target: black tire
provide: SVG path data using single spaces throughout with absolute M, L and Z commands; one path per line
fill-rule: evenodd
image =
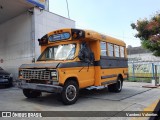
M 36 91 L 28 89 L 23 89 L 23 95 L 24 93 L 25 97 L 30 98 L 35 98 L 41 96 L 41 92 L 40 91 Z
M 13 81 L 12 78 L 9 82 L 8 87 L 13 87 Z
M 114 88 L 115 84 L 111 84 L 109 85 L 108 86 L 108 91 L 110 92 L 114 92 Z
M 7 88 L 13 87 L 13 84 L 11 83 L 7 84 L 4 86 Z
M 13 87 L 13 83 L 11 83 L 13 82 L 9 83 L 9 87 Z
M 116 93 L 121 92 L 123 83 L 121 79 L 119 78 L 118 77 L 117 81 L 118 82 L 110 85 L 108 85 L 108 90 L 111 92 L 118 92 Z
M 9 83 L 5 85 L 6 88 L 13 87 L 13 79 L 10 78 L 9 81 Z
M 68 105 L 74 104 L 77 100 L 78 98 L 79 92 L 79 88 L 77 82 L 73 81 L 67 81 L 64 86 L 63 89 L 62 93 L 61 94 L 61 99 L 63 103 L 63 104 Z

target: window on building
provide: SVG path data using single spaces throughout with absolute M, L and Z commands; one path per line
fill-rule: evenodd
M 107 56 L 107 55 L 106 42 L 102 42 L 100 43 L 101 51 L 101 56 Z
M 108 43 L 108 50 L 109 56 L 114 56 L 114 52 L 113 45 L 114 44 Z
M 115 57 L 120 57 L 120 51 L 118 50 L 120 50 L 118 45 L 114 45 L 115 53 Z
M 120 50 L 121 57 L 124 57 L 124 46 L 123 48 L 121 45 Z

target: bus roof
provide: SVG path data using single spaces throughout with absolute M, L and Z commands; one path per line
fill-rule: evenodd
M 119 39 L 106 35 L 102 34 L 92 30 L 84 30 L 86 34 L 85 33 L 87 39 L 88 38 L 92 38 L 96 40 L 96 39 L 99 40 L 111 43 L 123 46 L 126 46 L 126 43 L 123 41 Z
M 83 31 L 85 35 L 85 38 L 87 38 L 91 40 L 99 40 L 115 44 L 123 46 L 126 46 L 125 42 L 119 39 L 106 35 L 102 34 L 92 30 L 82 29 L 68 28 L 63 28 L 65 29 L 61 29 L 53 31 L 49 33 L 48 32 L 48 36 L 52 35 L 53 34 L 64 32 L 68 32 L 72 34 L 72 32 L 77 31 L 75 32 L 79 31 Z

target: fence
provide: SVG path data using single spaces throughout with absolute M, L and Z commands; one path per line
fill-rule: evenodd
M 156 79 L 158 81 L 159 81 L 160 75 L 160 62 L 128 62 L 129 76 L 129 81 L 134 81 L 147 82 L 151 82 L 151 80 Z

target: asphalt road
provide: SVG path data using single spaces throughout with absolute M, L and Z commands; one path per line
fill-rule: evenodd
M 101 89 L 96 89 L 88 90 L 90 89 L 81 90 L 79 100 L 73 105 L 69 105 L 67 106 L 62 104 L 58 99 L 57 95 L 55 94 L 47 93 L 43 93 L 41 97 L 37 98 L 27 99 L 23 94 L 21 89 L 15 87 L 9 88 L 0 87 L 0 111 L 115 111 L 115 114 L 112 116 L 115 116 L 120 113 L 124 111 L 141 111 L 152 103 L 157 100 L 160 100 L 160 88 L 143 88 L 142 86 L 150 84 L 148 83 L 124 82 L 123 89 L 120 93 L 112 93 L 108 92 L 107 88 Z M 82 119 L 93 120 L 93 119 L 97 120 L 101 119 L 104 120 L 129 120 L 132 118 L 124 117 L 104 117 L 96 118 L 90 117 L 86 117 Z M 81 120 L 82 118 L 75 117 L 69 118 L 68 117 L 64 119 L 74 119 Z M 63 120 L 63 114 L 62 117 L 53 117 L 57 120 Z M 52 118 L 46 117 L 42 119 L 54 119 Z M 22 118 L 11 118 L 16 120 Z M 8 120 L 8 118 L 0 118 L 0 119 L 4 119 Z M 41 118 L 33 118 L 38 120 Z M 28 118 L 24 118 L 22 119 L 26 119 Z

